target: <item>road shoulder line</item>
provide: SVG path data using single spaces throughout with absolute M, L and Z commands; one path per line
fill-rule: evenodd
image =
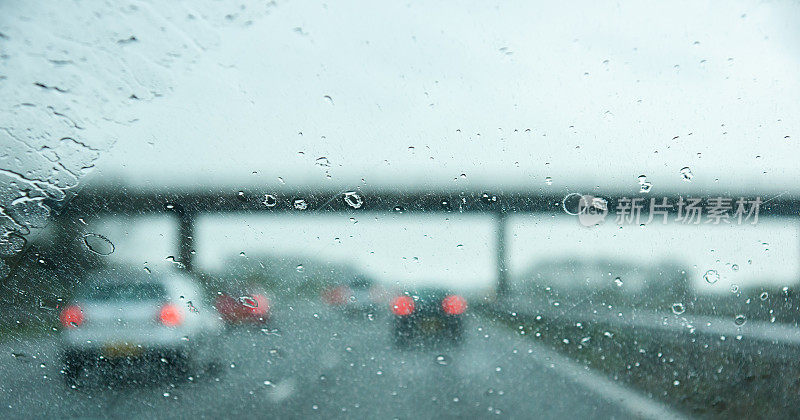
M 611 380 L 605 375 L 586 366 L 578 364 L 567 357 L 543 345 L 516 335 L 517 340 L 525 340 L 525 345 L 533 349 L 534 359 L 544 367 L 567 379 L 579 384 L 589 391 L 607 401 L 620 405 L 637 417 L 652 419 L 686 419 L 687 417 L 661 402 L 647 396 L 638 391 Z M 498 328 L 508 330 L 508 328 L 495 320 L 490 320 L 497 324 Z

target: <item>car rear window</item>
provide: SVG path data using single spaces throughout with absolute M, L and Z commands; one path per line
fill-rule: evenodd
M 370 281 L 366 279 L 358 278 L 352 281 L 350 285 L 352 288 L 365 289 L 370 288 L 372 285 Z
M 166 296 L 166 290 L 162 285 L 155 283 L 130 283 L 124 284 L 115 283 L 100 285 L 92 288 L 84 295 L 87 299 L 95 301 L 143 301 L 164 299 Z

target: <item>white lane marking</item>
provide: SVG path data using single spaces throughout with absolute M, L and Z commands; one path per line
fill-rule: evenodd
M 664 404 L 641 393 L 611 380 L 604 375 L 585 366 L 577 363 L 558 353 L 530 340 L 525 340 L 524 345 L 534 350 L 531 354 L 536 362 L 553 371 L 559 375 L 584 387 L 592 393 L 597 395 L 605 400 L 623 407 L 637 417 L 652 419 L 685 419 L 685 416 Z M 497 324 L 498 330 L 507 327 Z M 522 340 L 520 336 L 515 336 L 516 340 Z

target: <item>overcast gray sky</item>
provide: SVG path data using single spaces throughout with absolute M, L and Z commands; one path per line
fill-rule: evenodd
M 271 14 L 246 26 L 219 29 L 219 45 L 204 52 L 191 70 L 174 74 L 174 91 L 153 101 L 136 105 L 132 113 L 140 120 L 122 133 L 102 163 L 105 174 L 117 173 L 134 183 L 196 184 L 198 171 L 204 171 L 203 184 L 271 186 L 281 177 L 290 185 L 354 185 L 365 179 L 368 185 L 530 187 L 560 190 L 583 187 L 637 190 L 637 176 L 644 174 L 654 185 L 653 193 L 665 190 L 748 190 L 797 193 L 798 120 L 800 109 L 797 73 L 800 68 L 800 7 L 790 2 L 625 2 L 604 7 L 588 1 L 563 6 L 558 2 L 464 2 L 460 5 L 419 3 L 376 4 L 354 1 L 329 3 L 280 2 Z M 683 181 L 679 169 L 689 166 L 695 176 L 690 184 Z M 314 165 L 319 156 L 328 158 L 331 168 Z
M 79 98 L 55 107 L 80 124 L 81 140 L 99 150 L 95 169 L 82 183 L 119 181 L 157 190 L 169 187 L 274 189 L 285 187 L 378 188 L 526 189 L 562 193 L 596 190 L 637 194 L 640 174 L 653 184 L 652 197 L 662 192 L 797 195 L 800 112 L 800 6 L 795 2 L 572 2 L 381 2 L 279 2 L 269 5 L 248 2 L 244 9 L 220 4 L 151 4 L 143 2 L 88 14 L 76 7 L 74 19 L 50 25 L 36 6 L 4 6 L 9 16 L 0 27 L 10 39 L 8 54 L 14 58 L 8 81 L 29 78 L 14 95 L 34 104 L 49 104 L 55 98 Z M 346 217 L 243 220 L 219 217 L 204 221 L 198 235 L 199 262 L 212 269 L 228 256 L 270 245 L 281 251 L 351 261 L 386 280 L 419 281 L 434 278 L 449 284 L 482 285 L 493 280 L 492 225 L 489 219 L 425 217 L 405 220 L 372 215 L 355 225 Z M 688 234 L 680 227 L 588 231 L 570 219 L 532 216 L 512 222 L 512 271 L 557 254 L 604 252 L 643 263 L 672 255 L 703 271 L 753 261 L 752 268 L 724 276 L 718 286 L 757 277 L 781 284 L 795 280 L 798 266 L 797 224 L 782 220 L 736 231 L 704 228 Z M 131 224 L 97 226 L 117 242 L 116 258 L 139 264 L 174 254 L 172 226 L 147 219 Z M 689 166 L 694 176 L 688 183 L 679 171 Z M 41 45 L 44 52 L 31 51 L 30 44 Z M 33 81 L 50 86 L 44 92 Z

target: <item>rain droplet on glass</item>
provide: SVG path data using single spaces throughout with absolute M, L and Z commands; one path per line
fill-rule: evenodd
M 277 203 L 277 198 L 274 196 L 270 194 L 266 194 L 264 200 L 261 202 L 267 207 L 274 207 Z
M 689 167 L 683 167 L 680 171 L 681 176 L 682 174 L 682 179 L 685 181 L 690 182 L 693 177 L 693 173 Z
M 88 249 L 94 253 L 99 255 L 106 256 L 112 254 L 115 250 L 115 246 L 109 239 L 102 235 L 94 233 L 88 233 L 83 236 L 83 241 L 85 245 Z
M 353 191 L 345 192 L 343 198 L 346 204 L 352 208 L 356 209 L 360 208 L 363 204 L 363 198 L 357 193 Z
M 704 274 L 703 278 L 707 283 L 712 284 L 716 283 L 720 278 L 720 274 L 715 270 L 711 269 L 713 270 L 709 270 Z
M 672 308 L 672 312 L 677 315 L 683 314 L 685 312 L 685 308 L 683 304 L 681 303 L 673 303 Z
M 308 203 L 303 199 L 297 199 L 293 200 L 293 207 L 298 210 L 306 210 L 308 207 Z
M 258 306 L 258 301 L 252 297 L 250 296 L 243 296 L 239 298 L 240 303 L 244 306 L 250 308 L 257 308 Z

